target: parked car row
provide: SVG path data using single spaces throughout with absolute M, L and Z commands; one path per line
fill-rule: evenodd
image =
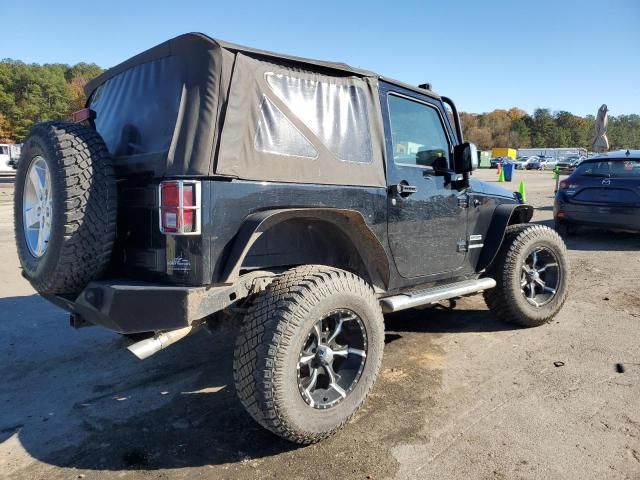
M 528 158 L 525 168 L 528 170 L 553 170 L 556 164 L 555 160 L 547 157 L 537 156 L 533 156 Z
M 497 168 L 498 163 L 499 164 L 503 165 L 508 163 L 513 164 L 515 169 L 538 170 L 553 170 L 558 166 L 563 173 L 569 173 L 575 170 L 575 168 L 586 158 L 581 156 L 572 156 L 562 160 L 558 161 L 550 157 L 538 156 L 522 156 L 515 159 L 508 157 L 499 157 L 491 159 L 490 164 L 490 168 Z

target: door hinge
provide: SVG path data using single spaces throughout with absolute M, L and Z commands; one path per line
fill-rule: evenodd
M 467 252 L 468 250 L 468 245 L 467 241 L 463 240 L 458 240 L 457 245 L 457 252 Z
M 468 208 L 469 206 L 469 199 L 467 195 L 463 195 L 465 196 L 461 196 L 457 197 L 458 206 L 461 208 Z

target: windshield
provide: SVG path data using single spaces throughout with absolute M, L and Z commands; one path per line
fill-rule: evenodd
M 590 162 L 584 163 L 579 166 L 576 171 L 576 175 L 591 176 L 618 178 L 640 178 L 640 160 L 608 160 L 610 161 Z

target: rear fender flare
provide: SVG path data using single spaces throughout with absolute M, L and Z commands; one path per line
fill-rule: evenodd
M 502 204 L 497 206 L 494 211 L 490 225 L 485 238 L 484 246 L 476 267 L 476 272 L 481 272 L 487 269 L 494 261 L 502 245 L 504 238 L 506 229 L 509 225 L 529 222 L 533 215 L 533 207 L 525 204 Z
M 251 214 L 245 218 L 238 232 L 226 262 L 221 279 L 222 283 L 234 283 L 238 278 L 243 261 L 255 243 L 263 233 L 280 223 L 293 219 L 309 219 L 327 221 L 339 229 L 348 237 L 355 247 L 363 262 L 373 285 L 384 290 L 388 287 L 390 274 L 388 258 L 384 248 L 374 233 L 366 223 L 364 218 L 359 211 L 344 209 L 304 208 L 293 208 L 291 209 L 278 209 L 263 211 Z

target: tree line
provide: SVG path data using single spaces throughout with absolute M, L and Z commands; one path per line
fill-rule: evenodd
M 538 108 L 530 115 L 516 107 L 509 110 L 498 109 L 489 113 L 477 114 L 461 113 L 461 120 L 466 139 L 476 144 L 482 151 L 497 147 L 526 148 L 547 148 L 580 147 L 590 150 L 595 131 L 595 116 L 591 115 L 581 117 L 566 111 L 552 112 L 548 109 Z M 631 115 L 609 116 L 607 135 L 611 150 L 632 148 L 630 149 L 640 149 L 640 115 Z
M 87 82 L 104 71 L 98 65 L 91 63 L 79 63 L 72 66 L 64 64 L 26 64 L 20 61 L 5 59 L 0 62 L 0 143 L 21 143 L 32 125 L 41 121 L 69 119 L 71 113 L 84 107 L 85 102 L 84 87 Z M 526 148 L 579 147 L 590 149 L 592 138 L 595 132 L 595 116 L 580 117 L 565 111 L 552 112 L 548 109 L 536 109 L 532 116 L 517 107 L 509 110 L 497 109 L 487 114 L 460 113 L 466 139 L 477 144 L 480 149 L 486 150 L 496 147 Z M 611 149 L 629 148 L 640 149 L 640 115 L 609 116 L 608 136 Z
M 33 124 L 47 120 L 61 120 L 70 118 L 71 113 L 83 108 L 85 103 L 84 87 L 89 80 L 100 74 L 103 70 L 95 64 L 81 63 L 72 66 L 64 64 L 26 64 L 20 61 L 5 59 L 0 62 L 0 143 L 22 143 Z

